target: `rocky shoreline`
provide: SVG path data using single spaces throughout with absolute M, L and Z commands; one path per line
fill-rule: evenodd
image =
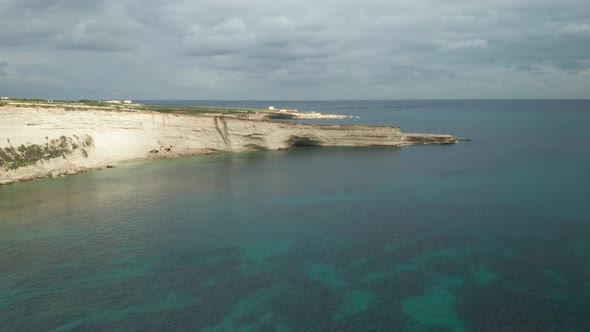
M 131 111 L 79 110 L 69 110 L 58 108 L 20 107 L 0 106 L 0 184 L 5 184 L 41 178 L 75 174 L 93 169 L 115 165 L 119 162 L 137 159 L 159 158 L 225 152 L 238 152 L 286 149 L 305 146 L 401 146 L 423 144 L 453 144 L 462 139 L 449 135 L 402 133 L 397 126 L 326 125 L 308 124 L 253 119 L 248 117 L 217 114 L 197 115 Z

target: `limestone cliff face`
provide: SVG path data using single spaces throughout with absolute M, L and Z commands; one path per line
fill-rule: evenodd
M 102 167 L 121 161 L 145 158 L 157 158 L 219 151 L 232 152 L 285 149 L 298 146 L 397 146 L 417 144 L 447 144 L 456 142 L 457 138 L 449 135 L 403 134 L 397 126 L 365 126 L 317 125 L 253 120 L 219 116 L 192 116 L 172 114 L 128 112 L 88 111 L 74 111 L 16 108 L 0 108 L 0 184 L 41 177 L 75 173 L 88 169 Z

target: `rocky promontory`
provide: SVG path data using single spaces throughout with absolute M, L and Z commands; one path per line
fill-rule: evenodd
M 128 160 L 221 152 L 237 152 L 286 149 L 304 146 L 399 146 L 421 144 L 450 144 L 459 141 L 457 137 L 446 135 L 402 133 L 398 126 L 328 125 L 306 124 L 253 119 L 248 117 L 217 114 L 199 115 L 130 110 L 109 111 L 96 109 L 72 110 L 57 107 L 45 108 L 30 106 L 12 107 L 7 105 L 0 107 L 0 185 L 43 177 L 77 173 L 89 169 L 104 167 Z

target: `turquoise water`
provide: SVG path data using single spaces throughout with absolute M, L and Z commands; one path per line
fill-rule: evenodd
M 353 114 L 359 119 L 334 121 L 338 123 L 399 124 L 405 131 L 450 133 L 473 139 L 457 145 L 392 148 L 313 148 L 284 151 L 231 154 L 128 163 L 116 169 L 0 187 L 0 331 L 361 331 L 590 331 L 590 209 L 588 203 L 590 156 L 590 101 L 356 101 L 352 102 L 225 102 L 229 105 L 293 107 L 303 110 Z

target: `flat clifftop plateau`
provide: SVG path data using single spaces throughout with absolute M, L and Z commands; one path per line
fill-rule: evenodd
M 325 125 L 292 123 L 224 116 L 219 114 L 199 115 L 168 114 L 155 112 L 87 110 L 74 111 L 57 108 L 13 107 L 0 107 L 0 184 L 22 181 L 43 177 L 78 173 L 88 169 L 105 167 L 127 160 L 151 158 L 163 158 L 176 156 L 220 152 L 240 152 L 260 150 L 275 150 L 303 146 L 398 146 L 420 144 L 450 144 L 459 141 L 457 137 L 445 135 L 402 133 L 398 126 Z

